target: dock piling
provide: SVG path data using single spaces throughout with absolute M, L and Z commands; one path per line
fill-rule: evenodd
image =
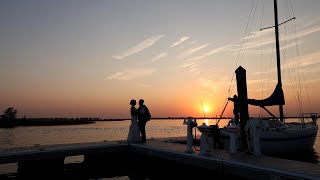
M 196 125 L 196 120 L 191 117 L 188 117 L 186 120 L 185 118 L 183 124 L 186 125 L 187 125 L 187 147 L 185 151 L 187 153 L 192 153 L 194 152 L 192 148 L 193 144 L 193 137 L 192 130 L 195 123 Z
M 200 155 L 204 155 L 205 156 L 209 155 L 208 152 L 209 148 L 208 141 L 208 133 L 211 132 L 211 127 L 207 126 L 206 123 L 203 123 L 202 125 L 198 127 L 198 129 L 201 133 L 200 144 Z

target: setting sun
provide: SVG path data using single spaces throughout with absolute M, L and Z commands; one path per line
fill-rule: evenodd
M 205 113 L 209 112 L 209 108 L 210 107 L 206 106 L 203 108 L 204 112 L 207 112 Z
M 201 112 L 204 114 L 202 115 L 206 117 L 207 115 L 208 117 L 208 115 L 210 111 L 210 109 L 208 105 L 203 105 L 201 108 Z
M 211 102 L 206 102 L 202 103 L 202 101 L 200 106 L 198 106 L 200 115 L 204 117 L 209 117 L 214 115 L 215 111 L 215 105 Z

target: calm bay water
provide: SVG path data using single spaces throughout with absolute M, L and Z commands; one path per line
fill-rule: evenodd
M 128 133 L 130 122 L 131 121 L 128 120 L 124 121 L 105 121 L 97 122 L 92 124 L 59 126 L 40 126 L 20 127 L 4 129 L 6 128 L 0 128 L 0 148 L 4 148 L 25 147 L 38 145 L 62 144 L 107 141 L 118 140 L 126 140 Z M 186 125 L 183 125 L 183 120 L 161 119 L 163 120 L 152 120 L 148 122 L 146 128 L 147 134 L 147 138 L 153 138 L 181 137 L 186 136 L 187 130 Z M 314 151 L 303 155 L 290 155 L 283 158 L 316 163 L 320 164 L 320 133 L 319 133 L 314 147 Z M 14 180 L 17 176 L 16 172 L 17 164 L 11 163 L 13 164 L 0 165 L 0 179 L 2 179 L 1 173 L 5 179 L 12 176 Z M 216 120 L 209 119 L 211 120 L 198 120 L 198 124 L 200 125 L 204 122 L 208 125 L 216 124 Z M 72 157 L 64 162 L 80 162 L 79 156 L 74 158 L 73 160 Z M 227 124 L 228 120 L 221 120 L 218 126 L 222 127 Z M 118 179 L 133 179 L 131 177 L 118 175 Z M 72 176 L 76 176 L 83 170 L 79 170 L 72 174 Z M 141 179 L 151 179 L 146 177 Z M 199 130 L 196 134 L 200 134 Z M 201 137 L 197 136 L 197 140 Z M 124 171 L 128 171 L 127 167 Z M 130 167 L 131 171 L 133 167 Z M 101 171 L 105 173 L 105 170 Z M 141 173 L 143 175 L 147 174 Z
M 99 121 L 92 124 L 74 125 L 52 126 L 30 126 L 10 128 L 0 128 L 0 147 L 3 148 L 22 147 L 38 145 L 63 144 L 106 141 L 119 140 L 126 140 L 128 133 L 130 123 L 130 119 L 125 121 Z M 187 130 L 186 125 L 183 125 L 183 119 L 173 120 L 175 119 L 162 119 L 158 120 L 152 120 L 148 122 L 146 126 L 147 138 L 156 138 L 179 137 L 186 136 Z M 305 155 L 310 158 L 312 160 L 305 160 L 308 161 L 319 163 L 320 161 L 320 132 L 318 135 L 314 148 L 313 154 Z M 216 120 L 211 119 L 207 120 L 198 120 L 198 124 L 200 125 L 204 122 L 208 125 L 216 124 Z M 228 123 L 228 120 L 221 120 L 218 126 L 223 127 Z M 202 133 L 197 130 L 197 135 Z M 300 160 L 304 161 L 303 156 Z M 198 135 L 197 138 L 201 138 Z
M 124 121 L 102 121 L 91 124 L 75 125 L 51 126 L 30 126 L 10 128 L 0 128 L 0 147 L 3 148 L 22 147 L 38 145 L 63 144 L 73 143 L 96 142 L 118 140 L 126 140 L 129 128 L 130 120 Z M 147 138 L 156 138 L 179 137 L 186 136 L 187 130 L 186 125 L 183 125 L 183 119 L 176 120 L 170 119 L 162 119 L 160 120 L 152 120 L 148 122 L 146 128 L 147 134 Z M 313 153 L 315 161 L 313 162 L 319 163 L 320 159 L 318 156 L 320 155 L 320 137 L 317 137 Z M 216 120 L 211 119 L 209 120 L 198 120 L 198 124 L 200 125 L 204 122 L 208 125 L 216 124 Z M 227 124 L 228 120 L 221 120 L 218 126 L 222 127 Z M 199 130 L 196 134 L 200 134 Z M 317 136 L 320 136 L 319 132 Z
M 0 131 L 0 147 L 4 148 L 15 147 L 21 147 L 37 145 L 62 144 L 75 143 L 92 142 L 118 140 L 126 140 L 128 133 L 130 122 L 131 121 L 128 120 L 124 121 L 105 121 L 97 122 L 92 124 L 74 125 L 52 126 L 33 126 L 17 127 L 9 129 L 1 128 Z M 169 137 L 186 136 L 187 127 L 183 124 L 183 120 L 151 120 L 146 124 L 147 138 L 152 138 L 150 137 L 158 138 Z M 209 124 L 216 121 L 209 120 Z M 204 121 L 198 121 L 202 123 Z

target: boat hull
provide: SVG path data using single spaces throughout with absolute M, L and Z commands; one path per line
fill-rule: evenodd
M 318 125 L 308 124 L 303 127 L 295 126 L 297 127 L 289 127 L 285 129 L 279 130 L 260 131 L 260 150 L 262 154 L 268 154 L 289 153 L 300 152 L 312 150 L 317 136 Z M 220 141 L 223 145 L 224 149 L 229 150 L 230 148 L 230 133 L 236 133 L 234 132 L 230 132 L 224 129 L 220 129 Z M 239 150 L 241 140 L 240 133 L 236 131 L 237 137 L 237 146 Z

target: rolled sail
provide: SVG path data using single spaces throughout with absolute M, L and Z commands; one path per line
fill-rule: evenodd
M 274 91 L 271 96 L 265 99 L 261 100 L 252 99 L 248 99 L 248 104 L 256 106 L 264 107 L 265 106 L 281 105 L 285 105 L 284 95 L 281 84 L 280 86 L 278 83 Z

